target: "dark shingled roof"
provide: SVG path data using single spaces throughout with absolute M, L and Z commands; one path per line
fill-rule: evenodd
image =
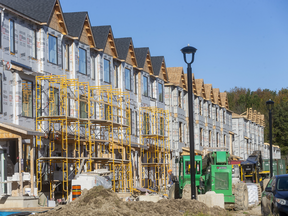
M 0 4 L 1 4 L 22 14 L 42 23 L 48 23 L 52 13 L 56 0 L 0 0 Z
M 115 41 L 116 48 L 118 53 L 118 57 L 123 60 L 126 60 L 129 49 L 130 43 L 132 39 L 133 38 L 127 37 L 129 38 L 116 38 L 114 39 Z
M 102 49 L 104 50 L 106 45 L 107 40 L 110 29 L 112 33 L 112 30 L 110 25 L 107 26 L 94 26 L 92 27 L 92 31 L 97 48 Z
M 136 48 L 134 49 L 136 58 L 137 59 L 138 67 L 140 68 L 144 68 L 145 63 L 147 55 L 148 51 L 149 53 L 149 49 L 148 47 L 145 47 L 141 48 Z
M 161 70 L 162 63 L 164 59 L 164 56 L 153 56 L 152 58 L 151 56 L 152 68 L 153 66 L 154 75 L 159 76 L 159 74 Z
M 68 34 L 71 36 L 80 38 L 83 28 L 86 16 L 89 13 L 85 12 L 74 12 L 72 13 L 63 13 L 66 25 L 68 30 Z

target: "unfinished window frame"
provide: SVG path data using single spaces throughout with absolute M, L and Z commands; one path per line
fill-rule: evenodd
M 54 87 L 50 87 L 50 91 L 49 89 L 50 92 L 52 88 L 54 92 L 54 100 L 57 99 L 57 103 L 54 103 L 54 104 L 56 108 L 56 114 L 52 116 L 59 116 L 60 114 L 60 100 L 59 89 Z M 49 113 L 50 115 L 50 110 L 52 106 L 52 103 L 49 102 Z M 58 97 L 55 97 L 55 95 L 56 94 L 58 94 Z M 55 92 L 56 89 L 56 93 Z M 50 93 L 49 94 L 50 96 Z
M 210 129 L 209 131 L 209 147 L 211 147 L 212 135 L 212 131 Z
M 137 96 L 138 89 L 137 86 L 137 73 L 134 73 L 134 92 Z
M 37 32 L 36 30 L 32 30 L 32 58 L 33 60 L 37 60 Z
M 181 96 L 181 92 L 182 91 L 178 90 L 178 107 L 181 108 L 182 108 L 182 103 Z
M 79 73 L 84 74 L 82 75 L 87 75 L 87 50 L 83 48 L 79 47 L 79 51 L 78 49 L 79 55 Z M 84 71 L 85 72 L 80 71 L 82 70 L 82 67 L 80 66 L 85 66 L 83 67 Z M 84 61 L 82 61 L 82 58 L 84 58 Z M 84 56 L 81 55 L 84 54 Z
M 42 85 L 41 88 L 40 87 L 41 91 L 39 92 L 38 93 L 39 87 L 38 88 L 39 84 L 37 84 L 37 90 L 36 88 L 37 94 L 38 95 L 40 96 L 40 101 L 39 99 L 38 104 L 40 104 L 39 110 L 36 106 L 36 113 L 37 117 L 41 117 L 42 116 Z
M 182 131 L 182 122 L 179 122 L 179 142 L 183 142 Z
M 136 110 L 135 112 L 135 128 L 136 132 L 135 130 L 136 134 L 135 132 L 136 136 L 139 136 L 138 127 L 138 114 Z
M 203 128 L 200 128 L 200 146 L 203 146 L 203 138 L 202 140 L 203 136 Z
M 149 96 L 148 90 L 149 92 L 148 85 L 148 77 L 144 76 L 143 77 L 143 95 L 147 97 Z M 146 79 L 146 84 L 145 82 Z
M 130 134 L 133 135 L 132 125 L 133 121 L 133 112 L 131 108 L 130 109 Z
M 164 117 L 160 117 L 160 135 L 163 136 L 164 136 Z
M 33 118 L 33 81 L 28 80 L 24 79 L 22 79 L 22 110 L 21 115 L 22 117 Z M 27 105 L 30 107 L 31 116 L 28 115 L 30 114 L 26 115 L 24 114 L 27 112 L 23 112 L 24 104 L 23 105 L 24 99 L 26 96 L 23 95 L 24 91 L 23 84 L 24 82 L 28 83 L 26 84 L 31 83 L 31 88 L 30 90 L 31 94 L 31 98 L 27 100 L 30 101 L 27 103 L 31 105 Z M 29 88 L 28 86 L 27 88 Z
M 163 85 L 163 84 L 159 82 L 158 85 L 158 94 L 159 102 L 162 102 L 163 104 L 164 100 Z M 161 88 L 161 93 L 160 91 Z
M 115 68 L 115 88 L 119 88 L 119 68 L 120 66 L 115 65 L 114 70 Z
M 103 79 L 105 83 L 111 83 L 111 76 L 110 72 L 111 73 L 110 69 L 111 63 L 111 61 L 105 58 L 104 57 L 103 64 L 103 69 L 104 67 L 103 74 L 104 72 L 103 77 Z
M 125 68 L 125 88 L 127 91 L 131 91 L 131 69 L 127 68 Z
M 96 76 L 96 59 L 92 54 L 91 57 L 91 79 L 94 80 L 95 80 Z
M 10 54 L 15 55 L 15 21 L 12 19 L 10 19 L 9 22 L 9 44 Z M 13 23 L 13 28 L 11 28 L 11 24 Z
M 48 34 L 48 57 L 49 55 L 48 60 L 48 62 L 55 65 L 58 65 L 58 37 L 51 34 Z M 56 42 L 55 43 L 56 46 L 55 51 L 55 61 L 57 62 L 53 62 L 52 59 L 51 54 L 50 56 L 52 49 L 51 50 L 52 46 L 51 43 L 53 38 L 54 39 L 55 39 Z M 51 37 L 51 42 L 50 40 Z
M 202 110 L 202 100 L 199 99 L 199 115 L 203 116 L 201 115 L 203 115 Z
M 65 69 L 66 71 L 70 71 L 70 45 L 66 43 L 65 46 L 65 57 L 66 55 L 65 62 Z

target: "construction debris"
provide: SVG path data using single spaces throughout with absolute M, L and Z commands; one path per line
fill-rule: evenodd
M 131 215 L 135 216 L 140 215 L 172 215 L 195 215 L 199 214 L 217 216 L 219 215 L 224 216 L 229 214 L 223 208 L 217 207 L 209 208 L 204 204 L 195 200 L 187 200 L 183 199 L 175 200 L 162 199 L 156 203 L 147 201 L 148 202 L 126 201 L 128 202 L 123 201 L 118 197 L 116 193 L 109 189 L 106 189 L 101 186 L 95 187 L 88 191 L 86 190 L 82 191 L 82 196 L 81 196 L 71 203 L 67 205 L 55 208 L 47 212 L 43 213 L 35 214 L 41 216 L 48 216 L 61 215 L 61 216 L 82 215 Z

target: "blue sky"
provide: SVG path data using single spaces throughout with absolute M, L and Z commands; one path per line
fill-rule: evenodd
M 189 0 L 183 1 L 161 0 L 148 0 L 144 1 L 130 0 L 111 0 L 107 1 L 93 0 L 60 0 L 64 12 L 88 11 L 92 26 L 111 25 L 115 38 L 126 37 L 132 37 L 135 47 L 149 47 L 152 56 L 164 55 L 167 67 L 184 67 L 185 73 L 187 67 L 183 60 L 183 55 L 179 50 L 188 44 L 198 49 L 192 67 L 196 79 L 204 79 L 204 83 L 211 83 L 214 88 L 220 88 L 221 92 L 237 87 L 249 88 L 254 91 L 258 88 L 276 90 L 288 87 L 288 0 Z

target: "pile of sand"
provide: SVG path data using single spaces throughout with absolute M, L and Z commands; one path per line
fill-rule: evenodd
M 224 216 L 229 214 L 225 210 L 219 207 L 208 208 L 204 203 L 199 202 L 195 200 L 171 200 L 163 199 L 156 203 L 150 202 L 142 202 L 138 201 L 128 202 L 122 201 L 113 191 L 105 189 L 101 186 L 92 189 L 84 192 L 81 196 L 71 203 L 67 205 L 59 207 L 44 213 L 36 214 L 39 216 L 53 216 L 59 215 L 63 216 L 80 215 L 86 216 L 93 215 L 123 215 L 132 216 L 145 215 L 149 216 L 160 215 L 169 215 L 174 216 L 179 215 L 195 215 L 199 214 L 217 216 L 219 215 Z

